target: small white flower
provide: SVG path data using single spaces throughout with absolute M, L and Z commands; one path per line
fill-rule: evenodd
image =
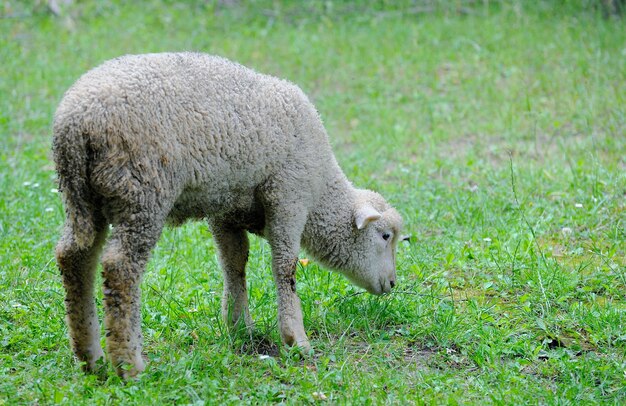
M 562 234 L 566 236 L 572 234 L 572 230 L 573 231 L 570 227 L 563 227 L 561 230 Z
M 261 354 L 260 356 L 259 354 L 259 359 L 262 360 L 268 359 L 272 357 L 271 356 L 263 354 Z
M 46 209 L 45 207 L 45 212 L 52 212 L 55 210 L 51 207 L 47 207 Z
M 49 191 L 52 193 L 59 193 L 59 190 L 57 188 L 53 188 Z
M 37 188 L 41 185 L 39 183 L 35 183 L 33 184 L 32 185 L 33 188 Z
M 488 242 L 488 243 L 492 241 L 492 239 L 488 237 L 484 238 L 483 239 L 484 242 Z
M 322 392 L 313 392 L 312 395 L 314 399 L 318 400 L 323 401 L 327 400 L 327 396 Z
M 23 181 L 23 186 L 27 187 L 31 185 L 33 183 L 29 181 L 25 181 L 24 183 Z
M 577 208 L 581 208 L 584 206 L 580 203 L 576 203 L 575 206 Z

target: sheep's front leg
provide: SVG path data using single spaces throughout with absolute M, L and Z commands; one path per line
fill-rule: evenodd
M 241 322 L 245 323 L 246 328 L 251 331 L 252 325 L 252 321 L 249 311 L 245 269 L 248 257 L 249 249 L 249 243 L 245 230 L 233 229 L 227 227 L 214 225 L 211 227 L 218 250 L 220 263 L 224 278 L 224 288 L 222 300 L 222 316 L 227 326 L 235 326 Z
M 278 312 L 278 321 L 282 339 L 286 344 L 303 348 L 307 350 L 311 348 L 305 332 L 300 300 L 296 292 L 296 280 L 295 275 L 299 252 L 301 235 L 306 219 L 306 210 L 292 210 L 288 212 L 274 211 L 271 215 L 268 227 L 268 237 L 272 250 L 272 270 L 277 290 Z
M 136 222 L 122 223 L 114 228 L 113 234 L 105 249 L 102 260 L 103 269 L 106 341 L 108 355 L 118 374 L 124 378 L 134 377 L 145 369 L 144 362 L 141 355 L 142 343 L 140 301 L 140 282 L 152 249 L 161 233 L 161 224 L 147 220 L 143 222 Z
M 297 257 L 290 256 L 284 257 L 280 255 L 273 254 L 273 273 L 277 289 L 278 303 L 278 321 L 282 340 L 288 345 L 301 347 L 307 350 L 311 348 L 305 332 L 303 322 L 303 318 L 300 300 L 296 293 L 296 283 L 295 274 L 297 261 Z
M 94 283 L 98 257 L 106 235 L 106 228 L 101 226 L 91 247 L 79 247 L 75 240 L 74 233 L 69 225 L 66 225 L 64 232 L 56 247 L 56 259 L 63 278 L 63 282 L 66 293 L 65 303 L 66 307 L 66 316 L 72 347 L 75 354 L 80 361 L 84 362 L 83 368 L 87 373 L 95 370 L 97 361 L 104 356 L 100 341 L 100 329 L 94 297 Z

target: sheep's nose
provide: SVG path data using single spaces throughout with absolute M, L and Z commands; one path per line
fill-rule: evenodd
M 391 281 L 390 279 L 390 287 L 393 288 L 394 288 L 394 287 L 396 283 L 395 284 L 395 280 L 392 279 Z

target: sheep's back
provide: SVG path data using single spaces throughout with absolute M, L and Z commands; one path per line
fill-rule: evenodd
M 152 54 L 121 57 L 107 62 L 83 75 L 66 94 L 57 111 L 55 124 L 71 121 L 80 125 L 93 153 L 92 181 L 103 195 L 115 195 L 129 179 L 120 179 L 120 168 L 127 168 L 137 189 L 149 185 L 156 189 L 181 193 L 219 196 L 219 201 L 208 201 L 203 204 L 215 204 L 232 200 L 227 197 L 243 191 L 251 191 L 268 178 L 288 169 L 299 168 L 310 175 L 324 170 L 320 163 L 334 162 L 325 132 L 315 109 L 298 87 L 286 81 L 262 74 L 221 58 L 202 54 L 184 53 L 180 54 Z

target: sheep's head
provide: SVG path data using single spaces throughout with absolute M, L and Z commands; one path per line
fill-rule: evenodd
M 339 271 L 354 284 L 365 289 L 369 292 L 377 295 L 390 292 L 396 283 L 396 246 L 403 238 L 400 234 L 402 227 L 402 219 L 398 212 L 393 208 L 377 193 L 366 190 L 359 190 L 354 204 L 351 228 L 352 228 L 351 254 Z

